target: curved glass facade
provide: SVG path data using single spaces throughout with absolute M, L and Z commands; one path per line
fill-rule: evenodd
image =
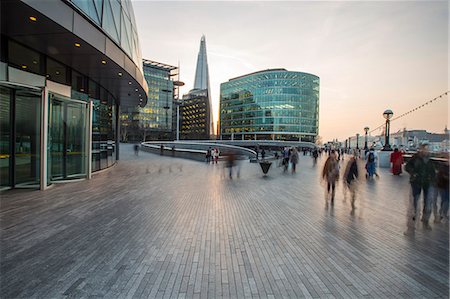
M 112 166 L 118 158 L 118 115 L 122 107 L 144 105 L 147 99 L 147 84 L 143 80 L 142 63 L 131 1 L 105 0 L 66 0 L 60 1 L 0 1 L 2 23 L 0 41 L 0 190 L 14 188 L 39 188 L 43 190 L 55 182 L 89 178 L 93 172 Z M 65 38 L 54 38 L 56 32 Z
M 220 134 L 222 139 L 239 139 L 246 140 L 250 139 L 269 140 L 294 140 L 314 142 L 318 132 L 319 110 L 319 77 L 306 73 L 288 71 L 284 69 L 273 69 L 254 73 L 235 78 L 221 84 L 220 95 Z
M 134 14 L 133 8 L 130 0 L 69 0 L 73 4 L 87 16 L 91 20 L 105 31 L 111 39 L 117 43 L 134 62 L 142 72 L 142 57 Z

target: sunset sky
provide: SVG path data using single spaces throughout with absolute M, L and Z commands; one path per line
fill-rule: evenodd
M 373 2 L 303 1 L 279 2 L 242 2 L 238 1 L 216 2 L 133 1 L 143 58 L 174 65 L 180 64 L 181 79 L 186 84 L 180 93 L 187 93 L 193 86 L 196 62 L 201 36 L 205 33 L 215 122 L 218 118 L 220 83 L 237 76 L 270 68 L 285 68 L 290 71 L 308 72 L 320 76 L 320 101 L 319 134 L 326 141 L 336 138 L 343 140 L 358 133 L 362 134 L 365 126 L 375 128 L 384 122 L 382 114 L 385 109 L 392 109 L 395 117 L 447 91 L 448 87 L 448 42 L 449 9 L 447 1 L 406 2 L 382 1 Z M 435 132 L 442 132 L 448 123 L 448 99 L 447 97 L 392 123 L 392 132 L 404 127 L 411 129 L 425 129 Z

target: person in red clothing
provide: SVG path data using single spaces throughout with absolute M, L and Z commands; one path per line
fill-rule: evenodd
M 391 153 L 390 157 L 390 161 L 392 164 L 392 168 L 391 168 L 393 175 L 400 175 L 402 172 L 402 165 L 404 161 L 403 158 L 403 153 L 396 148 L 395 148 L 393 153 Z

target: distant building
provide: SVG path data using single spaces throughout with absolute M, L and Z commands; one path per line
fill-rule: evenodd
M 396 147 L 411 151 L 416 151 L 420 144 L 425 143 L 429 145 L 429 149 L 434 152 L 447 152 L 450 150 L 449 145 L 449 136 L 447 128 L 446 128 L 443 133 L 431 133 L 424 130 L 408 130 L 404 129 L 390 134 L 389 142 L 393 149 Z M 383 148 L 385 141 L 384 135 L 369 136 L 368 137 L 368 147 L 374 147 L 377 149 Z M 356 136 L 348 137 L 348 143 L 350 148 L 356 148 Z M 364 135 L 360 135 L 358 143 L 360 149 L 364 149 Z
M 181 121 L 180 128 L 180 139 L 192 139 L 190 140 L 206 139 L 210 138 L 211 131 L 209 127 L 210 119 L 209 113 L 210 109 L 207 90 L 191 90 L 188 94 L 183 96 L 183 104 L 180 108 Z
M 179 71 L 177 67 L 145 59 L 144 58 L 143 63 L 144 77 L 148 85 L 148 99 L 147 104 L 143 107 L 133 107 L 122 113 L 121 118 L 122 123 L 121 130 L 121 137 L 122 141 L 132 142 L 154 140 L 173 140 L 176 128 L 176 111 L 174 101 L 178 96 L 178 87 L 173 81 L 177 82 Z
M 445 128 L 444 133 L 431 133 L 424 130 L 406 130 L 406 129 L 390 134 L 390 144 L 394 147 L 403 147 L 409 150 L 416 150 L 420 144 L 424 143 L 428 144 L 431 151 L 439 152 L 440 151 L 449 151 L 449 137 L 447 128 Z M 384 139 L 380 140 L 385 144 L 384 143 Z
M 180 108 L 180 139 L 209 139 L 214 132 L 213 129 L 212 104 L 211 106 L 209 73 L 207 60 L 205 36 L 202 35 L 198 57 L 194 84 L 194 88 L 188 94 L 183 95 L 182 104 Z
M 227 82 L 221 84 L 220 93 L 220 138 L 228 140 L 250 140 L 281 140 L 314 142 L 318 134 L 319 120 L 319 77 L 308 73 L 287 71 L 286 69 L 269 69 L 231 79 Z

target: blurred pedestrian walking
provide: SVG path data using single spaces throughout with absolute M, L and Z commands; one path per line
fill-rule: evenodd
M 334 150 L 330 150 L 330 154 L 325 163 L 322 173 L 322 178 L 326 181 L 327 185 L 326 199 L 326 204 L 328 207 L 328 199 L 331 195 L 331 202 L 332 206 L 334 204 L 335 192 L 336 182 L 338 181 L 339 177 L 339 164 Z
M 137 157 L 139 154 L 139 146 L 140 145 L 136 144 L 134 146 L 134 152 Z
M 206 161 L 206 163 L 209 164 L 211 160 L 211 158 L 212 152 L 211 147 L 209 147 L 206 152 L 206 157 L 205 155 Z
M 295 173 L 296 171 L 296 166 L 299 160 L 299 156 L 298 153 L 297 148 L 294 147 L 291 152 L 290 161 L 292 165 L 292 173 Z
M 423 192 L 423 211 L 422 220 L 426 228 L 431 229 L 428 222 L 431 212 L 431 200 L 429 195 L 430 187 L 435 179 L 436 174 L 434 165 L 430 158 L 427 145 L 421 145 L 418 151 L 405 166 L 405 170 L 410 174 L 410 182 L 412 194 L 413 215 L 412 218 L 414 222 L 418 216 L 418 207 L 421 193 Z
M 434 218 L 436 223 L 443 222 L 448 222 L 449 218 L 448 212 L 449 210 L 449 164 L 447 159 L 447 161 L 439 163 L 437 169 L 438 169 L 436 177 L 435 184 L 433 184 L 432 193 L 433 210 Z M 438 200 L 440 197 L 440 205 L 438 205 Z
M 220 152 L 218 148 L 214 148 L 213 152 L 212 150 L 213 163 L 217 164 L 218 162 L 219 157 L 220 153 Z
M 365 158 L 366 160 L 366 168 L 367 172 L 366 177 L 369 178 L 373 178 L 373 177 L 375 174 L 378 178 L 378 175 L 376 171 L 376 165 L 378 158 L 376 153 L 373 147 L 371 147 Z
M 357 188 L 358 170 L 356 155 L 352 156 L 347 164 L 344 174 L 344 183 L 344 197 L 346 197 L 346 193 L 347 189 L 350 193 L 351 199 L 351 205 L 352 209 L 351 214 L 354 214 Z
M 318 148 L 314 148 L 313 153 L 312 151 L 313 160 L 313 162 L 314 160 L 313 165 L 316 165 L 317 163 L 317 159 L 319 155 L 319 153 L 317 149 Z
M 285 147 L 283 153 L 283 157 L 282 164 L 284 168 L 284 172 L 286 172 L 288 169 L 290 156 L 290 152 L 288 148 L 289 147 Z
M 233 170 L 237 164 L 236 159 L 236 155 L 234 151 L 232 151 L 226 155 L 226 160 L 225 167 L 228 171 L 229 178 L 232 179 L 233 175 Z M 236 167 L 236 174 L 238 178 L 240 170 L 239 167 Z

